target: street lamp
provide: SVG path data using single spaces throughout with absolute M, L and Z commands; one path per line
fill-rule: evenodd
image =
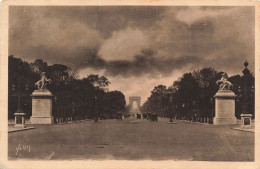
M 171 113 L 170 111 L 170 121 L 168 122 L 172 123 L 173 122 L 173 118 L 172 111 L 174 110 L 170 109 Z M 173 99 L 171 95 L 170 100 L 169 104 L 170 103 L 171 106 L 173 103 Z
M 250 72 L 247 67 L 249 65 L 247 61 L 246 60 L 244 64 L 245 68 L 242 72 L 243 74 L 241 82 L 242 82 L 238 87 L 238 102 L 239 100 L 242 104 L 243 114 L 248 114 L 250 113 L 249 102 L 250 104 L 250 99 L 253 95 L 254 97 L 254 87 L 251 83 L 250 85 Z
M 72 120 L 76 120 L 76 116 L 75 107 L 75 103 L 76 102 L 72 101 Z
M 95 118 L 94 122 L 98 122 L 97 111 L 97 101 L 98 97 L 96 95 L 94 99 L 95 99 Z
M 57 96 L 55 96 L 54 99 L 55 102 L 57 102 Z
M 54 123 L 58 123 L 59 120 L 57 119 L 59 119 L 58 114 L 57 101 L 57 96 L 55 96 L 54 99 L 53 109 L 54 109 L 53 113 L 54 119 Z
M 192 101 L 192 106 L 193 106 L 193 116 L 194 118 L 192 118 L 192 121 L 197 121 L 197 113 L 196 113 L 196 110 L 195 107 L 196 107 L 196 101 L 194 100 Z M 195 119 L 194 119 L 195 118 Z
M 185 107 L 185 103 L 183 103 L 182 106 L 182 117 L 185 113 L 185 120 L 186 118 Z
M 179 118 L 179 108 L 178 110 L 179 107 L 177 103 L 176 105 L 176 113 L 175 120 Z
M 14 115 L 15 117 L 15 123 L 14 127 L 20 127 L 25 128 L 25 119 L 26 113 L 22 110 L 21 105 L 21 97 L 23 96 L 27 96 L 27 94 L 23 94 L 21 91 L 20 82 L 18 81 L 17 89 L 16 87 L 13 83 L 12 88 L 12 92 L 14 93 L 10 96 L 14 96 L 17 97 L 17 109 Z M 28 90 L 28 86 L 26 83 L 25 88 L 26 93 Z
M 213 125 L 213 120 L 214 106 L 214 100 L 213 96 L 210 100 L 211 106 L 211 122 Z

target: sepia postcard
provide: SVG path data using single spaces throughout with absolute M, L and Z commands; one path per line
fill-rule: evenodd
M 260 168 L 259 143 L 259 76 L 259 11 L 260 3 L 256 0 L 207 0 L 203 1 L 197 0 L 180 1 L 174 0 L 72 0 L 2 0 L 1 8 L 0 106 L 1 113 L 0 142 L 0 169 L 51 168 L 55 169 L 74 168 L 138 168 L 142 169 L 165 168 L 187 169 L 185 168 L 236 169 L 245 168 L 256 169 Z

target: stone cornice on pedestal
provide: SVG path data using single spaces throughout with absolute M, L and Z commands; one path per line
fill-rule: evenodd
M 236 97 L 235 93 L 230 90 L 219 90 L 214 96 L 214 97 L 219 98 L 235 98 Z
M 239 116 L 244 117 L 252 117 L 252 114 L 242 114 Z
M 47 89 L 37 89 L 39 90 L 35 90 L 31 95 L 31 97 L 53 97 L 52 93 Z
M 17 113 L 17 112 L 13 115 L 18 116 L 25 116 L 27 114 L 25 113 Z

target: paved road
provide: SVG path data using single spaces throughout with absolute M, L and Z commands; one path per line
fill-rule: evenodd
M 103 159 L 116 159 L 139 160 L 149 159 L 156 160 L 192 160 L 215 161 L 250 161 L 254 160 L 254 133 L 240 131 L 231 129 L 231 126 L 220 126 L 193 124 L 180 121 L 175 124 L 167 124 L 168 119 L 161 119 L 160 117 L 159 122 L 152 122 L 145 120 L 141 120 L 137 123 L 131 123 L 132 119 L 124 119 L 123 121 L 109 120 L 103 120 L 102 123 L 94 124 L 93 121 L 86 121 L 77 123 L 61 125 L 33 125 L 36 129 L 11 133 L 8 134 L 9 138 L 9 159 L 37 159 L 41 160 L 46 159 Z M 16 148 L 20 145 L 21 150 Z

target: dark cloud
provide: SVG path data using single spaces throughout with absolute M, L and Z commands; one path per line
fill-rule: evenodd
M 158 59 L 160 58 L 156 58 L 152 55 L 148 55 L 150 54 L 143 52 L 142 55 L 138 55 L 136 56 L 134 61 L 130 62 L 131 61 L 118 61 L 108 62 L 105 69 L 106 71 L 105 73 L 110 76 L 115 76 L 122 75 L 127 77 L 132 76 L 142 76 L 148 74 L 153 76 L 156 77 L 159 75 L 163 76 L 167 74 L 171 74 L 174 70 L 182 68 L 182 67 L 192 63 L 195 64 L 198 62 L 197 58 L 193 56 L 184 56 L 177 59 L 171 58 L 170 58 L 163 60 Z
M 170 76 L 176 69 L 181 70 L 186 67 L 190 69 L 194 69 L 211 66 L 218 70 L 228 71 L 232 74 L 242 72 L 244 59 L 248 59 L 252 70 L 254 66 L 254 7 L 159 7 L 145 6 L 141 7 L 131 6 L 84 7 L 80 6 L 74 7 L 37 7 L 11 6 L 10 10 L 9 53 L 26 60 L 31 61 L 40 58 L 51 64 L 56 63 L 68 64 L 77 67 L 79 71 L 88 68 L 95 70 L 103 70 L 107 76 L 122 76 L 126 77 L 133 76 Z
M 110 36 L 113 31 L 117 31 L 125 28 L 128 26 L 141 27 L 144 29 L 148 29 L 158 20 L 162 20 L 162 15 L 166 8 L 166 7 L 147 6 L 142 7 L 128 6 L 106 6 L 108 7 L 100 6 L 71 6 L 67 7 L 63 6 L 39 6 L 35 7 L 23 6 L 10 6 L 11 30 L 11 37 L 16 33 L 21 32 L 21 25 L 24 31 L 30 32 L 31 25 L 34 19 L 39 21 L 40 23 L 42 18 L 52 18 L 53 22 L 61 20 L 64 25 L 70 26 L 71 23 L 75 22 L 79 22 L 85 25 L 88 25 L 89 27 L 98 31 L 106 38 Z

